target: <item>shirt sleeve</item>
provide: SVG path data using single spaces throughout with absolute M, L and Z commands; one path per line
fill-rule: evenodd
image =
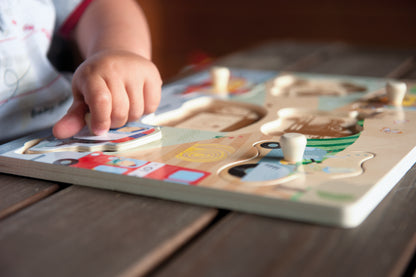
M 74 29 L 80 18 L 88 6 L 93 0 L 53 0 L 56 12 L 56 19 L 55 30 L 57 30 L 59 34 L 65 37 L 68 37 L 73 29 Z

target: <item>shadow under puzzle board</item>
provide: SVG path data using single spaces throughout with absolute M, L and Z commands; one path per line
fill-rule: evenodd
M 157 112 L 110 133 L 108 137 L 89 137 L 85 133 L 64 141 L 58 141 L 45 132 L 22 138 L 0 146 L 0 172 L 151 196 L 266 215 L 346 227 L 353 227 L 359 225 L 416 161 L 416 83 L 407 82 L 408 91 L 400 107 L 388 105 L 385 88 L 385 79 L 232 69 L 226 97 L 216 97 L 209 72 L 201 72 L 165 86 L 161 104 Z M 308 139 L 302 162 L 295 164 L 285 162 L 279 142 L 280 136 L 289 132 L 303 133 Z

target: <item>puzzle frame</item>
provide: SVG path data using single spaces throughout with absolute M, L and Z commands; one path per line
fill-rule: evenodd
M 416 161 L 416 82 L 407 81 L 408 90 L 402 106 L 391 106 L 386 99 L 385 85 L 388 79 L 239 69 L 232 68 L 228 96 L 214 94 L 209 71 L 203 71 L 164 86 L 160 106 L 156 113 L 144 117 L 141 121 L 127 124 L 118 134 L 125 132 L 126 136 L 89 141 L 82 135 L 63 142 L 53 138 L 49 130 L 18 139 L 0 146 L 0 172 L 155 197 L 201 205 L 343 227 L 356 227 L 364 220 Z M 302 163 L 286 163 L 278 140 L 286 132 L 303 133 L 309 138 Z

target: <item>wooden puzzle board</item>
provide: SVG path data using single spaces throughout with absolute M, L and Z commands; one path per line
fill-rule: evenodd
M 155 113 L 112 132 L 112 137 L 96 138 L 83 134 L 68 140 L 58 141 L 47 131 L 31 135 L 0 146 L 0 168 L 1 172 L 162 198 L 265 215 L 347 227 L 354 227 L 361 223 L 416 161 L 416 82 L 406 82 L 409 89 L 401 107 L 388 106 L 385 89 L 386 79 L 345 76 L 338 76 L 232 69 L 228 97 L 217 97 L 212 90 L 212 84 L 208 70 L 164 86 L 161 106 Z M 285 162 L 279 142 L 280 136 L 289 132 L 305 133 L 308 140 L 302 163 L 292 164 Z

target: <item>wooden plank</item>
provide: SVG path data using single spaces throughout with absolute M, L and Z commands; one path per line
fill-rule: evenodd
M 233 213 L 221 221 L 195 243 L 178 254 L 162 267 L 153 272 L 152 276 L 189 276 L 200 275 L 202 271 L 204 276 L 371 276 L 397 276 L 404 272 L 414 252 L 416 245 L 416 224 L 414 220 L 416 213 L 414 205 L 416 198 L 416 166 L 414 166 L 388 195 L 363 224 L 354 229 L 342 229 L 250 215 Z M 385 76 L 393 72 L 409 58 L 410 52 L 386 51 L 374 51 L 341 45 L 336 47 L 323 59 L 303 70 L 309 72 L 378 76 Z M 396 73 L 396 78 L 403 77 Z
M 386 77 L 397 78 L 402 77 L 404 73 L 410 69 L 408 69 L 401 68 L 407 66 L 409 59 L 415 55 L 415 50 L 400 50 L 384 48 L 365 47 L 353 46 L 345 44 L 338 44 L 334 50 L 326 54 L 319 64 L 313 65 L 304 71 L 308 72 L 319 73 L 338 74 L 375 77 Z
M 231 67 L 255 69 L 274 70 L 281 70 L 329 74 L 337 74 L 361 76 L 416 79 L 416 50 L 412 49 L 405 49 L 385 48 L 375 49 L 371 47 L 363 47 L 355 46 L 339 42 L 327 43 L 300 43 L 296 41 L 287 40 L 285 41 L 272 41 L 255 46 L 235 53 L 218 60 L 217 64 Z M 374 62 L 377 57 L 381 59 L 376 61 L 379 66 L 374 67 Z
M 0 276 L 137 276 L 147 271 L 207 225 L 216 216 L 216 210 L 125 194 L 74 186 L 72 186 L 37 204 L 0 222 Z
M 174 77 L 167 80 L 170 82 L 176 81 L 189 75 L 195 73 L 195 70 L 203 70 L 214 65 L 220 65 L 232 68 L 253 69 L 277 71 L 284 70 L 291 70 L 294 68 L 300 71 L 303 69 L 320 62 L 323 56 L 337 48 L 338 43 L 331 44 L 325 43 L 316 43 L 312 42 L 308 43 L 297 43 L 291 40 L 285 40 L 283 41 L 271 41 L 255 45 L 249 48 L 244 48 L 231 54 L 221 57 L 212 64 L 205 65 L 200 68 L 189 68 L 182 71 Z
M 403 74 L 403 78 L 410 79 L 416 79 L 416 50 L 413 52 L 415 52 L 414 55 L 407 60 L 403 67 L 404 67 L 403 71 L 406 72 Z
M 322 53 L 326 53 L 334 48 L 332 44 L 314 43 L 313 42 L 300 44 L 290 40 L 285 41 L 272 41 L 254 46 L 226 56 L 218 60 L 216 63 L 229 67 L 249 69 L 277 70 L 288 69 L 296 67 L 298 70 L 302 70 L 302 68 L 319 62 Z
M 57 184 L 39 180 L 34 180 L 10 175 L 0 174 L 0 220 L 32 204 L 37 202 L 55 192 L 60 188 Z
M 354 229 L 342 229 L 302 223 L 243 214 L 232 213 L 211 230 L 200 240 L 179 255 L 167 266 L 160 271 L 155 272 L 153 276 L 195 276 L 202 272 L 204 276 L 390 276 L 400 276 L 403 272 L 416 245 L 415 227 L 414 220 L 416 213 L 414 206 L 416 195 L 415 185 L 416 179 L 416 166 L 411 171 L 378 207 L 362 225 Z

